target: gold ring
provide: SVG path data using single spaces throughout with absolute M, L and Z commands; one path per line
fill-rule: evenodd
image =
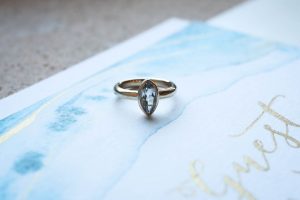
M 159 79 L 132 79 L 128 80 L 125 80 L 118 83 L 114 86 L 114 91 L 118 94 L 131 98 L 138 98 L 138 102 L 141 109 L 147 116 L 149 116 L 154 112 L 157 107 L 159 99 L 159 98 L 163 98 L 168 97 L 173 95 L 176 90 L 176 85 L 172 82 L 167 80 Z

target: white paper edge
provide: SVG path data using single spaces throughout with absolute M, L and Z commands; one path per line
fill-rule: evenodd
M 231 9 L 227 10 L 212 18 L 207 21 L 208 24 L 235 31 L 259 37 L 268 40 L 276 41 L 290 45 L 296 46 L 300 46 L 300 0 L 253 0 L 241 3 Z
M 97 72 L 145 48 L 170 35 L 182 29 L 188 25 L 190 21 L 174 18 L 168 20 L 114 47 L 79 63 L 59 73 L 39 82 L 12 95 L 4 98 L 0 100 L 0 119 L 2 119 L 9 115 L 21 110 L 26 107 L 33 104 L 38 101 L 43 99 L 71 86 L 81 80 L 92 75 Z

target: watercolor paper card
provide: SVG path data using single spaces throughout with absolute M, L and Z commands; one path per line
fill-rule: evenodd
M 77 65 L 76 67 L 36 85 L 25 91 L 0 102 L 0 107 L 3 111 L 0 126 L 0 199 L 163 199 L 294 199 L 300 197 L 300 160 L 299 156 L 300 138 L 299 134 L 300 126 L 300 48 L 293 47 L 210 26 L 202 23 L 179 20 L 171 20 L 137 37 L 110 51 Z M 139 108 L 137 101 L 119 98 L 113 92 L 113 87 L 116 82 L 133 77 L 158 77 L 172 80 L 177 84 L 178 90 L 174 97 L 161 100 L 151 119 L 146 118 Z M 17 102 L 30 97 L 26 105 Z M 41 94 L 41 90 L 45 91 L 49 85 L 49 93 Z M 17 111 L 9 107 L 18 106 Z

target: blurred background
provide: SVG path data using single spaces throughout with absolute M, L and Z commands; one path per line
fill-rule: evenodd
M 238 4 L 243 2 L 243 0 L 97 0 L 53 0 L 49 1 L 33 0 L 0 0 L 0 98 L 5 97 L 52 75 L 83 60 L 115 45 L 120 42 L 133 36 L 171 17 L 178 17 L 193 20 L 206 20 Z

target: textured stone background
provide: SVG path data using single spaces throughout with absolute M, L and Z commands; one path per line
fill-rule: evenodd
M 142 31 L 147 29 L 168 18 L 175 16 L 195 20 L 205 20 L 243 1 L 244 0 L 97 0 L 26 0 L 0 0 L 0 98 L 4 97 L 75 64 L 120 42 Z

